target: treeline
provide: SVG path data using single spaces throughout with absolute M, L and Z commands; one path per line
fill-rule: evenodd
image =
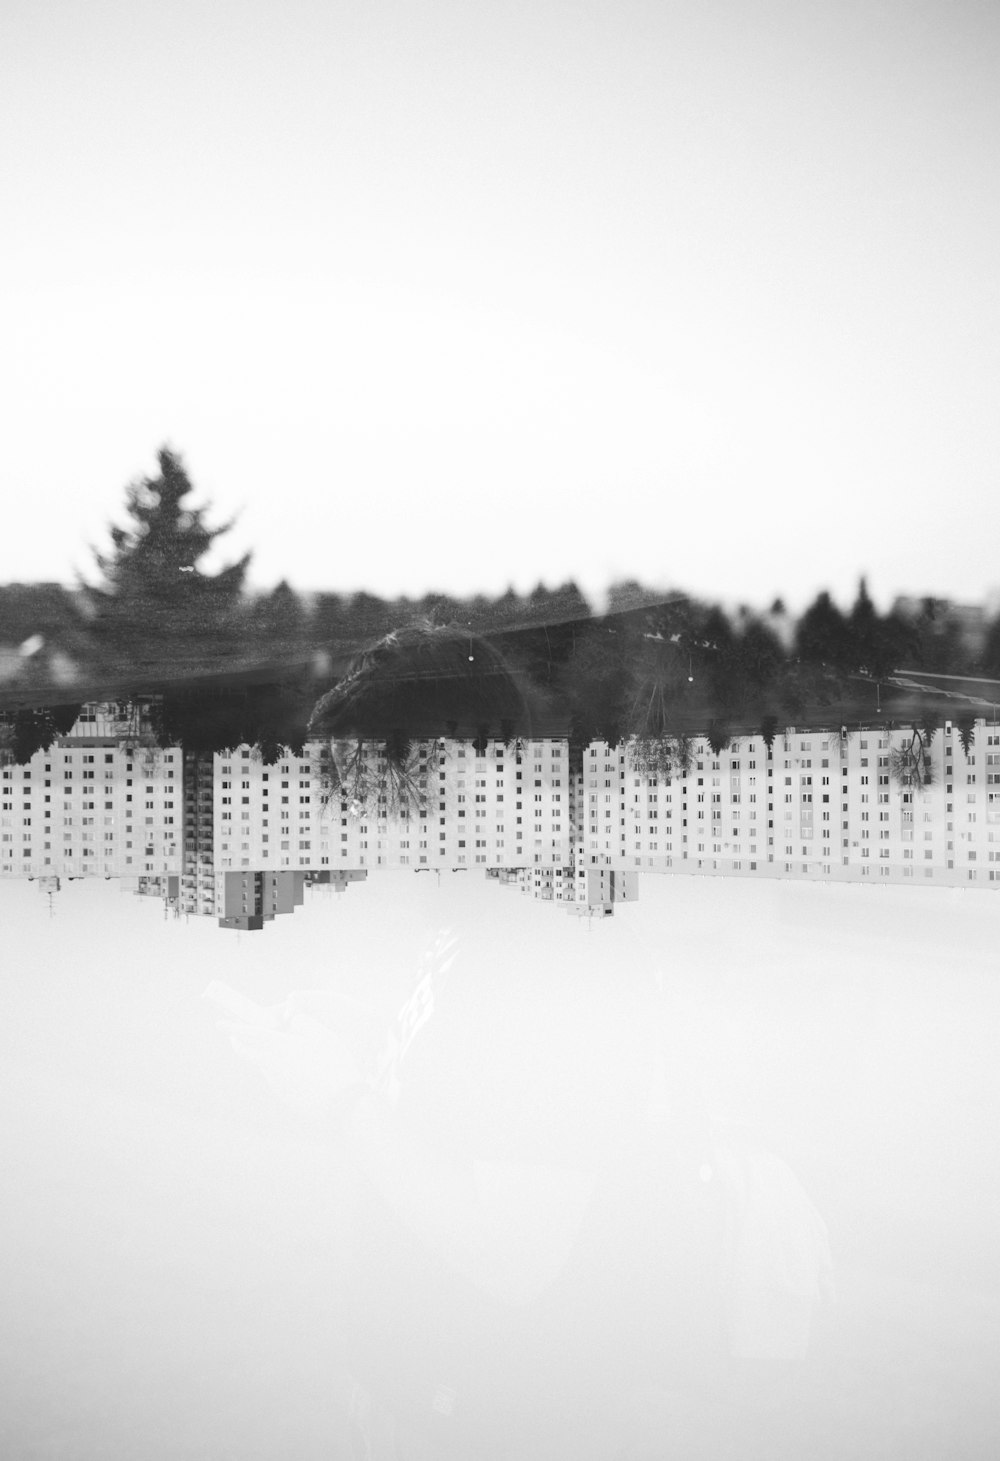
M 49 697 L 90 699 L 141 692 L 158 695 L 158 737 L 196 749 L 223 749 L 241 741 L 260 744 L 268 754 L 302 739 L 317 696 L 363 664 L 363 689 L 343 702 L 368 733 L 402 730 L 416 692 L 389 687 L 412 679 L 412 664 L 424 634 L 432 657 L 423 663 L 420 706 L 446 706 L 448 724 L 479 735 L 506 733 L 572 733 L 575 738 L 663 737 L 706 725 L 722 736 L 731 725 L 792 723 L 868 712 L 876 686 L 899 668 L 1000 679 L 1000 620 L 937 599 L 902 601 L 880 615 L 862 582 L 851 608 L 842 611 L 825 591 L 795 620 L 778 600 L 767 608 L 727 610 L 681 593 L 652 593 L 633 581 L 616 584 L 600 617 L 573 582 L 531 592 L 461 598 L 438 593 L 388 600 L 369 593 L 300 595 L 285 581 L 267 594 L 252 594 L 246 584 L 249 555 L 210 575 L 201 560 L 232 525 L 209 526 L 205 509 L 189 506 L 193 489 L 178 455 L 164 448 L 158 455 L 159 473 L 127 488 L 125 525 L 110 527 L 110 548 L 94 555 L 99 581 L 69 590 L 54 584 L 0 586 L 0 693 L 6 706 L 0 738 L 17 757 L 55 731 L 52 713 L 26 708 Z M 487 644 L 460 697 L 435 691 L 434 682 L 452 681 L 463 634 Z M 403 629 L 418 636 L 403 652 L 375 652 L 378 642 Z M 496 676 L 511 676 L 511 695 L 497 694 Z M 257 685 L 232 683 L 239 672 L 257 674 Z
M 630 589 L 628 607 L 537 626 L 506 629 L 486 639 L 453 620 L 450 628 L 418 623 L 381 637 L 348 661 L 334 685 L 311 667 L 287 668 L 254 683 L 208 678 L 166 688 L 154 701 L 152 726 L 158 743 L 206 752 L 253 744 L 266 763 L 274 763 L 286 746 L 298 752 L 307 738 L 449 736 L 477 740 L 565 734 L 576 749 L 599 737 L 613 745 L 632 738 L 646 742 L 650 758 L 659 761 L 664 744 L 705 732 L 717 748 L 752 729 L 770 740 L 787 724 L 846 724 L 941 715 L 941 704 L 880 687 L 872 672 L 881 672 L 880 646 L 909 651 L 913 625 L 871 619 L 862 589 L 859 610 L 841 621 L 842 639 L 815 636 L 816 618 L 791 626 L 776 604 L 766 616 L 730 615 L 687 597 L 635 607 L 636 593 Z M 20 709 L 0 725 L 0 743 L 20 762 L 67 730 L 76 714 L 73 706 L 56 711 Z

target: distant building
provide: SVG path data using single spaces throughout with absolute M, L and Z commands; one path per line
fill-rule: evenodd
M 612 912 L 616 903 L 638 901 L 639 893 L 638 874 L 605 867 L 582 866 L 578 869 L 576 902 L 593 909 L 601 909 L 608 913 Z
M 110 878 L 180 873 L 182 813 L 182 755 L 178 747 L 165 749 L 121 740 L 115 718 L 99 707 L 86 707 L 70 733 L 57 739 L 49 749 L 36 751 L 26 766 L 4 766 L 0 772 L 0 877 Z
M 266 867 L 321 871 L 327 868 L 446 868 L 544 865 L 561 867 L 571 863 L 570 846 L 568 743 L 563 739 L 523 742 L 519 750 L 492 740 L 480 756 L 468 742 L 436 741 L 418 743 L 404 791 L 393 791 L 391 770 L 382 744 L 371 744 L 348 774 L 346 784 L 335 785 L 324 743 L 307 743 L 303 754 L 265 768 L 246 746 L 215 758 L 214 802 L 216 865 L 219 870 Z
M 571 902 L 575 900 L 575 890 L 574 871 L 571 865 L 556 867 L 529 867 L 517 869 L 504 869 L 498 871 L 510 875 L 520 888 L 522 893 L 542 901 Z
M 924 757 L 929 780 L 901 786 L 892 764 L 913 740 L 913 728 L 878 726 L 844 735 L 828 730 L 785 730 L 768 749 L 760 736 L 744 737 L 716 755 L 704 738 L 695 738 L 689 771 L 658 779 L 630 768 L 627 750 L 596 743 L 587 748 L 578 796 L 586 803 L 586 821 L 578 843 L 577 868 L 853 881 L 865 879 L 1000 888 L 1000 727 L 979 718 L 967 758 L 951 722 L 935 733 Z
M 214 787 L 214 758 L 212 753 L 184 752 L 184 790 L 183 859 L 179 910 L 187 914 L 214 915 L 216 911 Z
M 310 872 L 305 874 L 305 887 L 310 888 L 325 888 L 339 894 L 345 892 L 350 883 L 366 881 L 368 874 L 367 870 L 359 869 L 339 869 L 335 870 L 325 869 L 318 872 Z
M 267 870 L 240 871 L 218 874 L 216 903 L 219 927 L 257 931 L 276 916 L 291 913 L 303 903 L 305 876 L 302 872 Z
M 197 755 L 148 743 L 142 718 L 125 705 L 87 706 L 70 733 L 20 767 L 0 766 L 0 877 L 36 879 L 52 896 L 63 878 L 121 878 L 123 890 L 163 898 L 167 911 L 217 918 L 222 927 L 255 930 L 303 905 L 305 888 L 339 894 L 374 870 L 475 871 L 538 900 L 607 916 L 639 895 L 638 873 L 864 880 L 1000 889 L 1000 727 L 979 718 L 966 755 L 958 728 L 947 722 L 927 737 L 912 727 L 875 724 L 858 731 L 785 728 L 768 747 L 760 735 L 743 736 L 715 753 L 704 736 L 691 738 L 689 763 L 662 776 L 638 768 L 628 744 L 588 743 L 571 769 L 568 741 L 487 742 L 480 754 L 469 742 L 430 740 L 415 744 L 403 784 L 394 783 L 384 744 L 369 744 L 355 763 L 335 769 L 327 744 L 315 742 L 267 767 L 246 746 L 229 753 Z M 901 758 L 908 748 L 919 751 L 919 775 L 902 778 Z
M 502 884 L 516 884 L 525 895 L 541 901 L 563 903 L 571 913 L 600 911 L 608 915 L 613 914 L 615 902 L 639 900 L 638 873 L 618 871 L 604 866 L 579 867 L 573 864 L 558 868 L 492 869 L 486 874 Z

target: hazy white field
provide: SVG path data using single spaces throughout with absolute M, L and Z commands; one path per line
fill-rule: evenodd
M 656 957 L 663 965 L 674 1009 L 718 1107 L 749 1120 L 792 1165 L 827 1219 L 838 1270 L 839 1309 L 820 1339 L 802 1400 L 810 1454 L 840 1459 L 995 1455 L 997 1405 L 991 1393 L 1000 1318 L 996 1233 L 1000 1230 L 1000 1181 L 997 1158 L 1000 900 L 986 893 L 646 879 L 639 902 L 589 933 L 559 912 L 466 875 L 442 881 L 401 876 L 308 906 L 253 938 L 161 919 L 160 910 L 101 886 L 64 888 L 55 920 L 27 885 L 0 888 L 5 955 L 0 997 L 4 1112 L 0 1149 L 4 1176 L 1 1452 L 18 1459 L 335 1458 L 344 1442 L 328 1391 L 344 1201 L 341 1175 L 288 1130 L 251 1071 L 235 1062 L 197 997 L 210 976 L 242 981 L 259 998 L 331 980 L 395 1005 L 433 928 L 450 923 L 469 949 L 505 950 L 529 970 L 558 958 L 622 969 Z

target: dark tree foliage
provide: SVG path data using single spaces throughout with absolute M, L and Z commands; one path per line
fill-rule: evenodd
M 577 626 L 570 621 L 505 633 L 498 641 L 511 662 L 516 663 L 537 686 L 551 686 L 557 681 L 560 671 L 572 654 L 576 644 Z
M 232 523 L 209 528 L 204 521 L 208 507 L 193 508 L 185 501 L 194 491 L 179 455 L 164 447 L 157 454 L 159 473 L 127 488 L 126 510 L 132 520 L 129 527 L 111 526 L 112 552 L 94 554 L 108 589 L 120 597 L 137 596 L 153 587 L 172 595 L 180 583 L 187 592 L 205 585 L 205 577 L 197 566 L 216 540 L 230 530 Z M 216 576 L 234 597 L 241 592 L 250 554 Z M 195 570 L 188 584 L 181 579 L 180 572 Z
M 272 732 L 262 732 L 254 743 L 264 766 L 272 767 L 280 761 L 285 753 L 285 748 L 283 744 Z
M 533 590 L 527 602 L 519 606 L 520 617 L 528 619 L 542 617 L 542 622 L 535 627 L 521 628 L 503 636 L 503 649 L 536 684 L 550 687 L 556 683 L 561 670 L 575 649 L 577 640 L 591 621 L 591 609 L 576 584 L 571 581 L 551 591 L 540 584 Z M 501 612 L 491 615 L 499 631 L 513 620 L 510 603 Z
M 216 690 L 206 687 L 169 694 L 153 705 L 151 715 L 154 733 L 158 744 L 163 748 L 181 744 L 187 752 L 204 753 L 226 750 L 248 742 L 250 713 L 245 692 L 238 690 Z
M 700 631 L 704 647 L 717 652 L 725 653 L 733 647 L 736 641 L 735 631 L 724 612 L 718 606 L 711 606 L 701 620 Z
M 643 606 L 650 607 L 655 604 L 660 595 L 654 591 L 644 588 L 637 580 L 627 579 L 613 583 L 609 588 L 607 596 L 607 614 L 635 611 Z
M 54 730 L 57 735 L 67 735 L 76 723 L 83 709 L 83 703 L 54 706 L 49 708 L 46 712 L 50 719 Z
M 436 626 L 460 625 L 468 629 L 470 614 L 468 602 L 450 596 L 437 593 L 428 593 L 420 602 L 421 615 Z
M 735 646 L 735 656 L 739 669 L 747 684 L 753 691 L 759 691 L 771 685 L 776 679 L 785 660 L 783 647 L 778 637 L 768 626 L 758 619 L 749 618 Z
M 390 731 L 386 739 L 386 750 L 387 758 L 398 765 L 405 765 L 409 757 L 412 745 L 412 739 L 408 731 L 397 727 Z
M 613 707 L 608 711 L 606 716 L 601 716 L 597 723 L 596 738 L 604 741 L 612 751 L 618 748 L 623 742 L 625 738 L 625 731 L 617 710 Z
M 784 680 L 779 697 L 781 706 L 792 722 L 801 722 L 804 717 L 807 703 L 802 678 L 794 674 L 789 676 Z
M 128 486 L 126 496 L 127 526 L 110 527 L 111 550 L 94 554 L 103 583 L 83 589 L 96 616 L 94 628 L 111 635 L 122 645 L 152 640 L 175 640 L 187 633 L 208 634 L 231 628 L 230 620 L 240 603 L 250 554 L 213 576 L 204 574 L 198 565 L 217 539 L 231 529 L 231 523 L 209 528 L 205 520 L 208 507 L 194 508 L 187 501 L 194 490 L 179 455 L 165 447 L 157 453 L 159 473 Z
M 305 739 L 305 714 L 293 686 L 273 683 L 260 685 L 225 687 L 202 686 L 169 693 L 152 707 L 153 731 L 160 746 L 183 745 L 186 751 L 211 752 L 229 750 L 241 745 L 256 747 L 269 765 L 279 758 L 278 747 L 287 747 L 299 755 Z
M 893 609 L 880 622 L 872 658 L 872 672 L 877 678 L 884 679 L 895 671 L 921 664 L 923 658 L 920 638 L 915 625 L 904 616 Z
M 466 617 L 470 626 L 478 632 L 484 632 L 492 628 L 495 619 L 494 602 L 485 595 L 477 594 L 469 601 L 467 606 Z
M 915 622 L 911 621 L 917 650 L 918 666 L 928 671 L 940 674 L 958 674 L 971 672 L 973 666 L 954 607 L 949 601 L 925 596 L 921 601 Z
M 18 709 L 13 718 L 10 745 L 14 763 L 19 766 L 27 765 L 36 751 L 48 749 L 56 738 L 57 732 L 50 712 L 46 709 Z
M 310 635 L 314 641 L 321 644 L 327 642 L 338 643 L 346 637 L 348 632 L 348 613 L 346 601 L 336 593 L 321 593 L 316 597 L 309 623 Z
M 559 678 L 559 698 L 578 734 L 587 734 L 587 739 L 599 736 L 606 741 L 611 730 L 620 737 L 627 722 L 630 672 L 627 657 L 623 652 L 622 635 L 595 621 L 582 632 Z
M 767 749 L 771 750 L 779 728 L 779 723 L 776 716 L 768 714 L 763 717 L 760 727 L 760 733 Z
M 796 628 L 795 651 L 802 659 L 828 664 L 845 669 L 850 667 L 853 656 L 853 641 L 848 625 L 840 611 L 834 604 L 828 592 L 823 590 L 802 616 Z
M 973 715 L 964 715 L 957 720 L 961 747 L 967 760 L 971 758 L 975 737 L 975 723 Z
M 979 664 L 980 673 L 988 677 L 1000 678 L 1000 614 L 999 612 L 988 628 L 980 655 Z
M 645 606 L 638 617 L 644 632 L 670 640 L 687 652 L 691 649 L 699 636 L 698 632 L 707 612 L 706 607 L 694 600 L 678 593 L 670 597 L 669 601 Z
M 347 619 L 350 635 L 365 638 L 383 635 L 392 630 L 394 624 L 390 606 L 379 597 L 362 591 L 354 594 L 350 599 L 347 609 Z
M 35 635 L 41 635 L 47 649 L 60 648 L 74 657 L 85 655 L 89 644 L 88 623 L 76 596 L 56 583 L 24 584 L 0 585 L 0 644 L 17 645 Z
M 878 652 L 879 617 L 867 590 L 866 580 L 862 578 L 859 585 L 858 594 L 847 621 L 847 632 L 854 666 L 874 672 L 873 665 Z
M 490 606 L 489 611 L 492 621 L 490 627 L 499 630 L 512 623 L 516 623 L 524 614 L 524 603 L 513 587 L 509 586 L 507 590 Z
M 533 592 L 529 599 L 529 604 L 532 611 L 541 610 L 551 617 L 552 622 L 584 622 L 592 618 L 592 607 L 573 580 L 569 580 L 550 592 L 545 590 L 540 584 Z
M 913 629 L 900 614 L 893 612 L 881 618 L 868 594 L 866 582 L 862 577 L 859 586 L 858 595 L 847 622 L 847 636 L 850 647 L 849 668 L 865 670 L 876 679 L 884 679 L 907 662 L 919 657 L 919 641 Z
M 308 734 L 319 737 L 359 736 L 382 739 L 394 726 L 405 725 L 413 735 L 439 735 L 441 726 L 453 723 L 470 728 L 511 719 L 529 735 L 533 712 L 525 689 L 501 652 L 485 640 L 451 628 L 432 629 L 412 625 L 381 640 L 356 658 L 347 676 L 316 703 Z
M 731 743 L 731 732 L 725 725 L 713 720 L 709 725 L 707 735 L 709 746 L 713 754 L 718 755 Z
M 258 598 L 250 609 L 249 616 L 251 632 L 256 640 L 272 650 L 291 649 L 302 643 L 308 619 L 305 608 L 286 580 L 282 580 L 269 595 Z

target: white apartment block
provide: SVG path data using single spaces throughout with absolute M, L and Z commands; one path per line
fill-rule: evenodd
M 92 734 L 63 736 L 51 748 L 34 753 L 28 765 L 0 768 L 0 877 L 131 877 L 174 874 L 180 872 L 183 816 L 181 750 L 159 750 L 153 747 L 121 746 L 113 739 Z
M 410 794 L 395 808 L 388 793 L 375 792 L 360 807 L 343 787 L 332 792 L 320 742 L 306 744 L 304 754 L 265 768 L 245 747 L 215 758 L 214 803 L 216 869 L 221 872 L 231 869 L 433 868 L 546 865 L 562 867 L 570 862 L 568 742 L 559 739 L 522 742 L 518 750 L 493 740 L 479 756 L 470 743 L 440 740 L 420 743 L 414 750 Z M 366 752 L 368 769 L 376 788 L 388 769 L 383 749 L 377 742 Z
M 522 893 L 540 900 L 564 903 L 574 903 L 577 897 L 577 882 L 573 866 L 569 864 L 565 866 L 529 867 L 502 870 L 511 876 L 503 881 L 513 881 Z
M 612 915 L 616 902 L 637 901 L 639 896 L 638 873 L 611 868 L 604 864 L 597 866 L 585 865 L 578 859 L 563 867 L 494 868 L 491 874 L 498 882 L 516 885 L 522 893 L 538 900 L 566 905 L 569 912 L 582 913 L 599 910 L 608 915 Z
M 904 788 L 891 774 L 892 751 L 911 742 L 912 729 L 877 727 L 848 734 L 789 729 L 778 735 L 769 751 L 761 737 L 745 737 L 715 755 L 704 737 L 693 740 L 690 769 L 663 779 L 641 773 L 630 765 L 628 750 L 594 743 L 584 752 L 583 773 L 576 778 L 575 797 L 581 823 L 576 852 L 577 869 L 599 866 L 624 870 L 854 880 L 922 881 L 953 886 L 1000 888 L 1000 727 L 979 719 L 968 758 L 953 725 L 938 727 L 928 750 L 931 783 Z

